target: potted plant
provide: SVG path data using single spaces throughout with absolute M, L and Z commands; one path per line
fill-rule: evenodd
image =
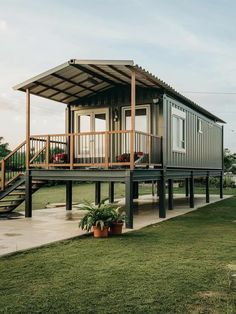
M 110 227 L 110 234 L 115 235 L 120 235 L 122 233 L 122 229 L 124 222 L 125 218 L 125 214 L 123 208 L 121 207 L 116 207 L 118 208 L 113 208 L 112 215 L 112 221 Z
M 84 204 L 79 207 L 88 211 L 86 213 L 79 223 L 79 227 L 81 227 L 83 231 L 84 230 L 90 231 L 93 230 L 94 236 L 96 238 L 100 238 L 107 237 L 108 235 L 108 230 L 110 226 L 113 219 L 114 211 L 113 207 L 109 204 L 102 203 L 101 205 L 85 204 Z

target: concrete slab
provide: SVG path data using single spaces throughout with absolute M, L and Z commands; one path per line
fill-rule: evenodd
M 50 243 L 79 236 L 86 233 L 78 228 L 78 223 L 81 217 L 81 211 L 74 209 L 70 212 L 66 212 L 65 207 L 61 208 L 54 208 L 38 210 L 33 211 L 33 218 L 26 218 L 22 215 L 14 217 L 11 219 L 0 219 L 0 256 L 6 254 L 37 247 Z M 128 232 L 134 230 L 178 216 L 192 211 L 198 208 L 206 205 L 204 195 L 195 195 L 195 208 L 190 210 L 188 200 L 182 195 L 175 195 L 174 200 L 175 209 L 171 211 L 167 211 L 167 218 L 163 219 L 158 218 L 158 213 L 157 198 L 150 195 L 146 196 L 142 196 L 137 200 L 135 200 L 136 210 L 134 217 L 134 229 L 124 229 L 124 232 Z M 211 204 L 221 200 L 218 196 L 211 195 Z M 120 200 L 119 203 L 123 204 L 125 200 Z M 225 196 L 225 198 L 232 197 L 230 196 Z

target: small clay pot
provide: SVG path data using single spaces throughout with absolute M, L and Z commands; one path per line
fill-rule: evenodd
M 122 234 L 122 232 L 123 222 L 115 222 L 111 224 L 110 229 L 110 234 L 113 235 L 118 235 Z
M 102 231 L 100 227 L 93 226 L 93 230 L 94 238 L 104 238 L 108 237 L 108 227 L 104 227 Z

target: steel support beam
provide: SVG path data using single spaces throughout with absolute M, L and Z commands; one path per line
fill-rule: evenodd
M 163 173 L 160 180 L 159 185 L 159 217 L 162 218 L 166 218 L 166 189 L 165 185 L 166 183 L 166 179 L 164 173 Z
M 168 179 L 168 208 L 169 210 L 173 210 L 173 181 L 172 179 Z
M 190 198 L 189 200 L 190 204 L 190 208 L 194 208 L 194 177 L 192 172 L 190 179 Z
M 138 199 L 139 195 L 139 182 L 133 182 L 133 199 Z
M 32 178 L 29 171 L 27 171 L 25 177 L 25 217 L 32 217 Z
M 189 180 L 187 177 L 185 180 L 185 192 L 187 198 L 189 195 Z
M 95 184 L 95 204 L 97 205 L 101 203 L 101 182 L 99 181 L 98 180 Z
M 223 177 L 224 175 L 222 171 L 220 178 L 220 198 L 223 199 Z
M 207 175 L 206 178 L 206 203 L 209 203 L 210 201 L 209 186 L 209 175 Z
M 114 203 L 114 182 L 109 182 L 109 203 Z
M 126 216 L 126 227 L 132 229 L 133 227 L 133 174 L 131 171 L 127 171 L 125 181 L 125 198 Z
M 72 210 L 72 181 L 67 181 L 66 184 L 66 210 Z

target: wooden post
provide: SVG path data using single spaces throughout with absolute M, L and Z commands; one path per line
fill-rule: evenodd
M 25 217 L 32 217 L 32 178 L 29 170 L 26 171 L 25 180 Z
M 164 173 L 163 173 L 159 182 L 159 217 L 162 218 L 166 218 L 166 189 L 165 185 L 166 181 Z
M 1 190 L 4 190 L 5 188 L 5 162 L 3 158 L 1 161 Z
M 70 145 L 69 143 L 70 158 L 70 169 L 73 169 L 74 159 L 74 134 L 70 134 L 69 137 L 69 141 Z
M 207 174 L 206 179 L 206 203 L 209 203 L 210 202 L 209 187 L 209 174 Z
M 168 179 L 168 208 L 169 210 L 173 210 L 173 181 L 172 179 Z
M 72 181 L 67 181 L 66 184 L 66 210 L 72 210 Z
M 109 155 L 108 157 L 109 149 L 109 134 L 106 130 L 105 135 L 105 143 L 104 147 L 105 153 L 105 168 L 108 169 L 109 165 Z
M 46 140 L 46 157 L 45 155 L 46 159 L 46 168 L 49 169 L 50 157 L 50 137 L 51 136 L 47 135 Z
M 72 124 L 71 121 L 72 123 L 71 118 L 71 107 L 68 103 L 67 108 L 67 129 L 66 133 L 71 133 Z
M 152 155 L 151 146 L 152 146 L 151 143 L 151 139 L 152 141 L 151 135 L 148 135 L 148 153 L 149 167 L 151 165 L 152 161 Z
M 223 199 L 223 177 L 224 175 L 223 170 L 220 177 L 220 198 Z
M 95 181 L 95 204 L 97 205 L 101 203 L 101 182 L 97 181 L 96 183 Z
M 135 72 L 136 71 L 132 70 L 131 75 L 131 130 L 130 137 L 131 135 L 130 142 L 130 169 L 134 169 L 134 161 L 135 143 L 135 115 L 136 97 L 136 87 Z
M 190 203 L 190 208 L 194 208 L 194 178 L 193 173 L 191 173 L 190 182 L 190 201 L 189 199 Z
M 70 135 L 72 126 L 71 115 L 71 107 L 68 103 L 67 108 L 67 118 L 66 129 L 66 133 L 69 134 L 67 140 L 67 147 L 66 151 L 67 155 L 67 163 L 71 164 L 70 165 L 70 169 L 73 169 L 73 161 L 71 157 L 72 152 L 71 143 L 72 140 Z
M 187 177 L 185 180 L 185 189 L 186 197 L 190 196 L 189 195 L 189 180 Z
M 132 179 L 133 175 L 132 171 L 128 171 L 126 172 L 125 187 L 125 198 L 126 216 L 126 227 L 132 229 L 133 227 L 133 183 Z
M 30 90 L 28 89 L 26 89 L 26 158 L 25 156 L 26 169 L 27 171 L 30 167 Z
M 113 203 L 114 201 L 114 182 L 109 182 L 109 203 Z

